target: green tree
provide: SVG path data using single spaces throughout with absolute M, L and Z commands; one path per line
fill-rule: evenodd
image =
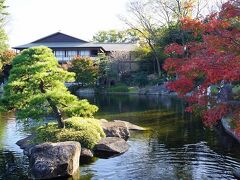
M 2 29 L 0 24 L 0 26 L 0 53 L 2 53 L 7 50 L 9 46 L 8 47 L 8 43 L 7 45 L 8 38 L 6 34 L 4 29 L 3 28 Z
M 137 32 L 133 30 L 129 29 L 130 30 L 120 31 L 114 30 L 104 31 L 100 31 L 93 36 L 93 41 L 103 43 L 136 43 L 139 39 Z
M 98 67 L 98 79 L 99 83 L 105 85 L 110 86 L 111 80 L 116 80 L 117 78 L 117 73 L 113 67 L 113 65 L 114 63 L 110 61 L 110 59 L 103 53 L 99 53 L 98 56 L 98 61 L 97 59 Z
M 4 29 L 2 28 L 4 27 L 6 18 L 8 14 L 6 11 L 7 6 L 5 6 L 5 0 L 0 0 L 0 53 L 1 53 L 8 49 L 8 45 L 7 42 L 8 38 Z
M 84 85 L 92 85 L 96 82 L 98 74 L 98 69 L 97 65 L 91 58 L 87 57 L 78 57 L 74 58 L 70 65 L 69 70 L 70 72 L 74 72 L 76 75 L 76 80 L 77 82 L 81 82 Z
M 93 113 L 97 111 L 97 107 L 89 104 L 87 100 L 78 100 L 78 98 L 70 93 L 65 86 L 64 82 L 74 81 L 74 73 L 71 73 L 64 70 L 59 66 L 57 61 L 50 49 L 46 47 L 35 47 L 22 51 L 13 61 L 8 83 L 4 88 L 4 92 L 2 98 L 2 102 L 7 110 L 17 110 L 17 117 L 21 119 L 31 118 L 36 119 L 41 119 L 51 114 L 54 115 L 57 120 L 59 128 L 63 128 L 66 127 L 62 116 L 92 116 Z
M 6 17 L 8 14 L 6 11 L 7 6 L 5 5 L 5 1 L 7 0 L 0 0 L 0 22 L 3 23 L 5 21 Z
M 5 77 L 9 74 L 8 73 L 10 67 L 11 61 L 15 55 L 14 51 L 8 50 L 9 47 L 7 42 L 8 40 L 7 34 L 5 33 L 4 26 L 6 22 L 6 18 L 8 15 L 8 13 L 6 11 L 7 6 L 5 6 L 5 0 L 0 0 L 0 77 L 2 82 Z

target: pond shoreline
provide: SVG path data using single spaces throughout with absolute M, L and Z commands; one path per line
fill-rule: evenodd
M 178 97 L 177 93 L 173 92 L 168 92 L 170 91 L 163 93 L 162 91 L 160 92 L 152 92 L 144 91 L 144 93 L 139 90 L 138 92 L 109 92 L 107 91 L 95 92 L 94 89 L 92 89 L 89 91 L 93 93 L 88 93 L 87 91 L 81 92 L 78 91 L 78 92 L 80 96 L 91 95 L 125 95 L 129 95 L 146 96 L 165 96 L 174 97 L 178 98 Z M 221 122 L 222 125 L 228 135 L 232 138 L 236 140 L 240 145 L 240 137 L 238 137 L 235 133 L 233 129 L 231 129 L 229 124 L 226 120 L 222 119 Z M 237 102 L 235 101 L 231 103 L 239 104 L 240 102 Z M 154 87 L 153 85 L 152 87 Z
M 139 179 L 153 179 L 157 177 L 169 179 L 184 178 L 195 179 L 199 179 L 199 175 L 204 178 L 221 179 L 235 179 L 232 170 L 240 168 L 240 155 L 239 150 L 240 146 L 236 143 L 223 131 L 225 137 L 229 137 L 227 141 L 223 136 L 219 136 L 213 131 L 204 127 L 202 123 L 199 119 L 193 117 L 184 111 L 185 103 L 178 98 L 166 95 L 124 95 L 109 94 L 107 95 L 98 95 L 86 97 L 90 102 L 98 105 L 101 109 L 96 116 L 99 119 L 106 119 L 113 120 L 119 118 L 146 128 L 152 128 L 152 131 L 144 131 L 140 133 L 133 132 L 128 142 L 130 146 L 129 150 L 123 155 L 108 159 L 94 159 L 80 166 L 80 175 L 76 176 L 82 179 Z M 9 179 L 13 177 L 23 177 L 20 179 L 27 179 L 27 173 L 28 161 L 26 156 L 23 156 L 22 150 L 14 143 L 30 134 L 22 126 L 22 122 L 15 122 L 15 118 L 10 117 L 6 117 L 6 122 L 2 124 L 4 128 L 2 142 L 5 151 L 0 154 L 0 167 L 0 178 Z M 5 153 L 12 152 L 15 159 L 14 161 L 6 159 Z M 19 171 L 9 172 L 12 169 L 11 162 L 15 168 L 19 168 Z M 142 173 L 147 170 L 152 173 Z
M 236 133 L 232 127 L 231 129 L 231 118 L 229 117 L 227 118 L 223 118 L 221 119 L 221 123 L 226 133 L 233 138 L 240 144 L 240 138 Z
M 162 95 L 173 96 L 177 96 L 177 93 L 173 92 L 171 92 L 164 86 L 166 85 L 162 85 L 160 86 L 152 86 L 141 88 L 137 88 L 137 90 L 135 91 L 124 92 L 120 91 L 108 91 L 108 89 L 103 89 L 99 90 L 92 88 L 81 88 L 76 91 L 77 94 L 80 95 L 87 95 L 92 94 L 90 95 L 99 94 L 111 94 L 128 95 Z
M 29 161 L 28 174 L 31 179 L 50 179 L 58 177 L 70 177 L 75 175 L 78 171 L 80 166 L 80 162 L 86 162 L 90 161 L 94 158 L 100 158 L 107 159 L 121 155 L 128 151 L 129 145 L 127 141 L 130 137 L 130 131 L 146 131 L 147 129 L 125 121 L 117 120 L 111 122 L 104 119 L 98 119 L 98 122 L 102 128 L 106 136 L 102 137 L 91 149 L 87 149 L 80 141 L 74 140 L 67 140 L 53 142 L 48 140 L 47 141 L 38 143 L 34 142 L 37 136 L 37 133 L 28 136 L 16 142 L 17 145 L 23 150 L 23 154 L 27 156 Z M 63 156 L 60 152 L 66 153 Z M 67 166 L 63 166 L 63 164 L 67 164 Z M 41 166 L 38 166 L 40 162 Z

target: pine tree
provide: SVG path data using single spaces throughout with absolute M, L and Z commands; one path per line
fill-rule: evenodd
M 8 83 L 5 87 L 2 99 L 2 102 L 7 110 L 17 110 L 17 117 L 21 119 L 31 118 L 36 119 L 41 119 L 49 115 L 54 115 L 58 122 L 58 126 L 61 128 L 65 127 L 63 116 L 78 116 L 89 117 L 93 115 L 93 113 L 97 111 L 97 107 L 89 104 L 88 100 L 78 100 L 78 98 L 70 93 L 65 86 L 64 83 L 74 81 L 74 73 L 71 73 L 64 70 L 59 66 L 57 60 L 50 49 L 46 47 L 34 47 L 25 50 L 13 60 L 13 68 L 11 69 Z

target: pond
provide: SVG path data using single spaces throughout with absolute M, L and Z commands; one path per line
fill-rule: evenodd
M 128 141 L 130 147 L 129 151 L 122 155 L 108 159 L 97 159 L 87 164 L 82 164 L 80 168 L 80 179 L 145 179 L 218 179 L 234 179 L 231 169 L 240 167 L 240 146 L 219 128 L 217 131 L 205 128 L 199 119 L 185 112 L 185 103 L 175 97 L 161 96 L 120 95 L 116 94 L 114 95 L 106 95 L 85 97 L 92 103 L 97 105 L 101 108 L 95 117 L 113 120 L 119 119 L 125 120 L 144 127 L 152 129 L 144 132 L 131 132 L 131 137 Z M 28 162 L 26 158 L 15 142 L 28 134 L 24 129 L 22 123 L 15 121 L 14 116 L 10 114 L 1 117 L 0 136 L 0 179 L 28 179 L 26 174 Z

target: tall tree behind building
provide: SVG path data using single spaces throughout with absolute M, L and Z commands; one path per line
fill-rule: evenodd
M 7 41 L 8 39 L 6 33 L 4 29 L 4 27 L 6 23 L 6 19 L 8 15 L 8 14 L 6 10 L 7 6 L 5 4 L 5 0 L 0 0 L 0 53 L 3 53 L 6 49 L 7 51 L 8 46 Z

